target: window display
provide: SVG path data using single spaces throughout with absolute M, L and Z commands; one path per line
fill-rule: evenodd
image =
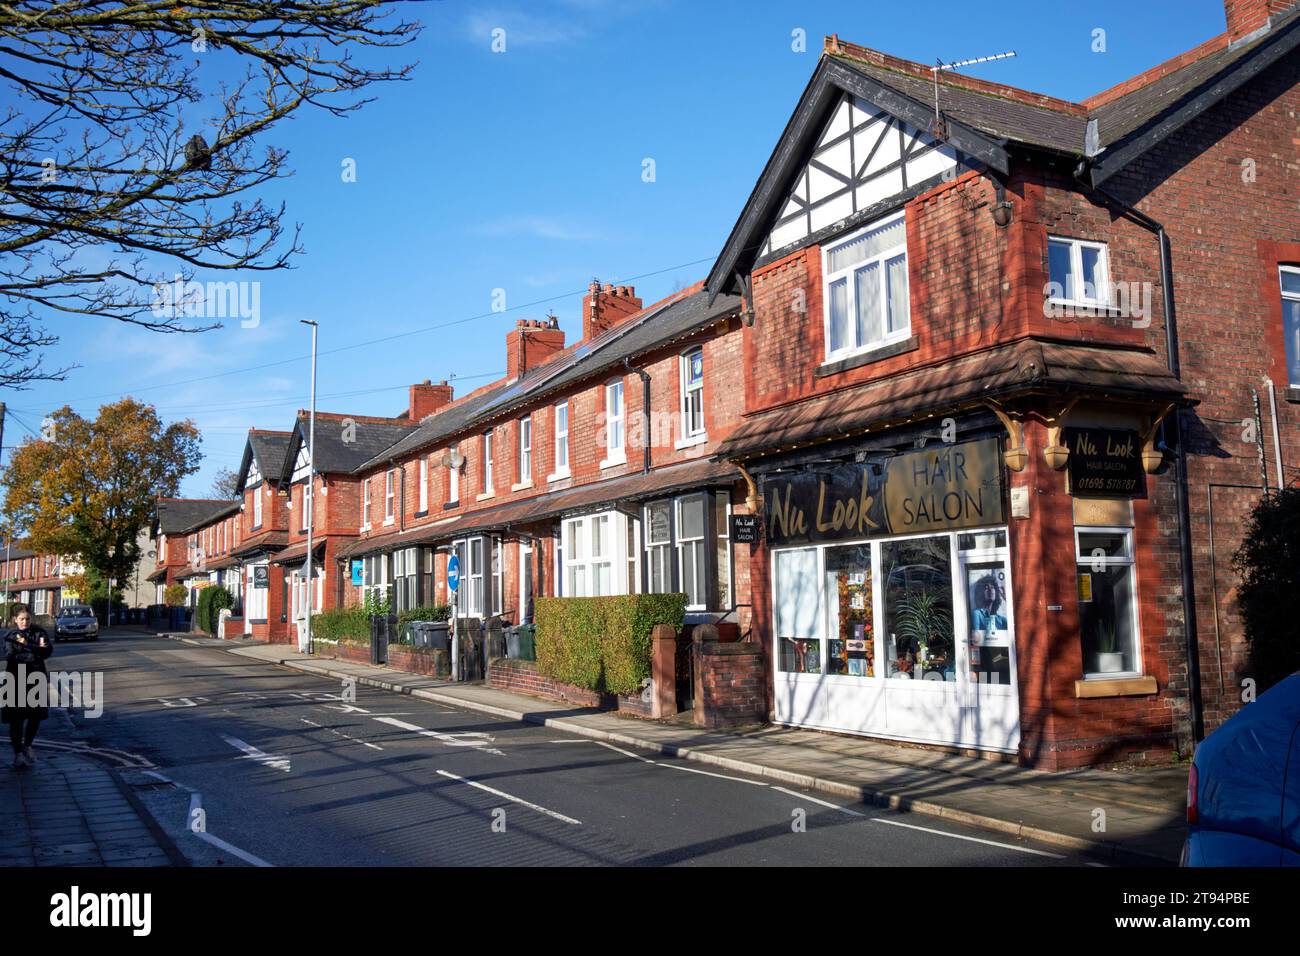
M 966 595 L 969 612 L 969 632 L 970 666 L 972 679 L 981 683 L 1009 684 L 1011 680 L 1009 610 L 1007 603 L 1006 574 L 1003 564 L 999 561 L 976 565 L 965 565 Z
M 871 551 L 870 545 L 863 545 L 827 549 L 825 557 L 826 592 L 830 601 L 827 673 L 866 677 L 874 676 L 875 643 L 874 638 Z
M 884 542 L 881 546 L 881 571 L 884 578 L 884 607 L 886 634 L 886 677 L 907 679 L 956 680 L 950 535 Z
M 778 552 L 775 557 L 777 579 L 782 583 L 776 599 L 775 620 L 779 644 L 778 667 L 780 671 L 792 673 L 821 673 L 820 598 L 817 576 L 819 561 L 818 550 L 810 548 Z
M 1134 603 L 1134 573 L 1132 553 L 1132 532 L 1128 529 L 1080 529 L 1076 530 L 1077 545 L 1076 554 L 1080 629 L 1084 672 L 1089 677 L 1141 673 L 1136 642 L 1136 609 Z

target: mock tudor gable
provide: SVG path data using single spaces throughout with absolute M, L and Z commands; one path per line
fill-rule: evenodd
M 963 161 L 956 149 L 858 96 L 845 93 L 832 114 L 802 171 L 798 175 L 760 253 L 760 259 L 861 213 L 867 214 L 919 183 L 932 184 Z

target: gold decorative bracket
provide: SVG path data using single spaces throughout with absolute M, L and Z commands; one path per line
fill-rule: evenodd
M 1009 412 L 996 402 L 989 400 L 985 402 L 994 413 L 1007 431 L 1008 439 L 1008 447 L 1004 454 L 1004 459 L 1010 470 L 1018 472 L 1024 469 L 1028 461 L 1028 454 L 1025 446 L 1023 432 L 1023 422 L 1020 418 L 1020 413 Z
M 1155 448 L 1154 442 L 1156 432 L 1163 421 L 1176 407 L 1176 403 L 1169 403 L 1157 414 L 1153 416 L 1149 426 L 1142 435 L 1142 461 L 1144 469 L 1147 473 L 1155 473 L 1163 463 L 1163 452 Z

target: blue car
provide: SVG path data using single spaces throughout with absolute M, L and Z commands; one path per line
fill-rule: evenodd
M 1181 860 L 1183 866 L 1300 867 L 1300 673 L 1296 673 L 1267 691 L 1210 735 L 1198 748 L 1189 774 L 1187 811 L 1189 830 Z

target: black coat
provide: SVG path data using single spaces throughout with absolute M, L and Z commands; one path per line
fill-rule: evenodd
M 5 670 L 11 677 L 12 685 L 17 696 L 18 706 L 3 706 L 0 710 L 0 721 L 7 724 L 30 718 L 44 719 L 48 717 L 48 706 L 28 707 L 23 704 L 26 698 L 27 688 L 18 682 L 20 664 L 27 676 L 35 672 L 47 675 L 45 661 L 53 651 L 53 645 L 47 633 L 40 627 L 33 624 L 24 633 L 13 627 L 4 634 Z M 19 637 L 25 638 L 25 645 L 18 642 Z M 44 646 L 39 645 L 43 638 Z

